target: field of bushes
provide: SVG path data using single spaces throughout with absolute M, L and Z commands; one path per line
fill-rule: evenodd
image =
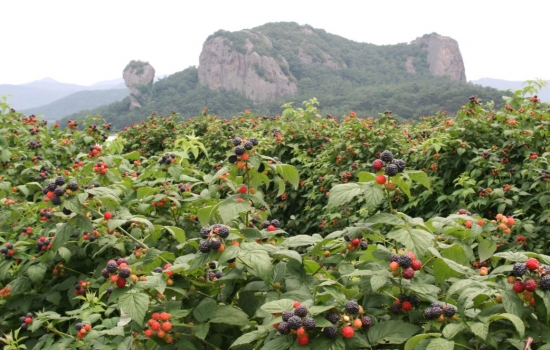
M 550 109 L 533 94 L 533 85 L 505 99 L 502 110 L 476 96 L 464 97 L 464 105 L 453 119 L 441 112 L 415 120 L 404 120 L 387 111 L 375 117 L 361 117 L 351 111 L 341 118 L 319 115 L 315 98 L 300 106 L 284 105 L 279 116 L 259 116 L 248 110 L 230 119 L 219 118 L 205 109 L 196 117 L 183 121 L 176 115 L 153 115 L 118 132 L 115 140 L 105 141 L 114 130 L 98 116 L 60 125 L 16 112 L 0 101 L 0 344 L 6 349 L 229 349 L 242 350 L 327 349 L 550 349 L 550 257 L 547 246 L 550 239 L 550 166 Z

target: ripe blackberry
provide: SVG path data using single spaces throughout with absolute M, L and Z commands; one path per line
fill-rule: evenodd
M 541 277 L 540 282 L 540 286 L 541 290 L 546 291 L 550 290 L 550 275 L 545 275 Z
M 245 151 L 244 147 L 240 146 L 236 146 L 238 147 L 235 147 L 234 151 L 237 156 L 239 156 L 245 153 Z
M 393 303 L 390 307 L 390 311 L 395 314 L 400 314 L 402 312 L 402 308 L 401 303 Z
M 59 197 L 63 196 L 65 193 L 65 189 L 62 188 L 62 187 L 58 187 L 54 190 L 54 194 Z
M 345 306 L 345 309 L 348 313 L 353 315 L 358 313 L 359 311 L 359 304 L 355 301 L 348 301 Z
M 123 278 L 127 278 L 130 277 L 131 272 L 130 269 L 126 268 L 121 268 L 123 269 L 120 269 L 119 273 L 119 277 Z
M 249 141 L 247 141 L 246 143 L 245 141 L 244 147 L 245 149 L 250 150 L 253 148 L 253 144 Z
M 109 262 L 106 268 L 108 272 L 113 273 L 117 272 L 118 270 L 118 264 L 117 266 L 116 262 Z
M 268 226 L 272 224 L 269 222 L 271 221 L 267 220 L 262 223 L 262 227 L 263 229 L 267 229 Z
M 161 267 L 155 267 L 153 271 L 153 272 L 157 273 L 161 273 L 165 270 Z
M 114 291 L 114 287 L 110 286 L 109 286 L 106 291 L 109 295 Z
M 200 233 L 201 238 L 205 239 L 208 238 L 209 235 L 211 231 L 210 227 L 202 227 L 200 230 L 199 235 Z
M 307 308 L 304 306 L 298 306 L 294 311 L 294 315 L 295 315 L 301 318 L 306 317 L 308 312 Z
M 83 328 L 83 324 L 82 323 L 79 323 L 75 324 L 75 327 L 77 331 L 79 331 Z
M 442 315 L 443 311 L 444 310 L 440 307 L 431 307 L 432 311 L 432 316 L 433 314 L 434 318 L 437 318 Z
M 93 184 L 94 188 L 102 187 L 101 186 L 101 184 L 99 182 L 95 181 Z
M 285 322 L 289 322 L 287 321 L 291 318 L 290 317 L 294 316 L 294 313 L 291 311 L 287 311 L 289 310 L 282 312 L 282 320 Z
M 55 184 L 58 186 L 60 186 L 64 185 L 66 181 L 64 177 L 62 176 L 58 176 L 55 180 Z
M 352 241 L 351 240 L 350 236 L 347 234 L 346 234 L 343 236 L 345 241 L 348 242 Z
M 51 198 L 51 203 L 54 205 L 60 205 L 61 203 L 61 199 L 57 196 L 55 196 Z
M 334 324 L 336 324 L 340 319 L 340 315 L 336 312 L 329 312 L 325 317 L 328 321 Z
M 290 328 L 295 330 L 301 327 L 302 325 L 302 319 L 298 316 L 293 316 L 289 318 L 288 323 L 290 327 Z
M 368 242 L 363 240 L 364 241 L 361 241 L 360 245 L 360 249 L 363 250 L 367 250 L 368 248 Z
M 270 224 L 276 227 L 276 228 L 280 228 L 280 221 L 276 219 L 272 219 L 274 220 L 271 220 Z
M 102 270 L 101 273 L 102 276 L 107 279 L 108 277 L 109 279 L 109 272 L 106 268 Z
M 283 335 L 288 335 L 290 332 L 290 325 L 286 322 L 282 321 L 284 322 L 280 322 L 277 328 L 280 334 Z
M 410 298 L 408 294 L 403 293 L 398 296 L 398 299 L 402 302 L 406 301 L 410 301 Z
M 392 152 L 388 150 L 384 150 L 380 155 L 380 159 L 385 162 L 388 163 L 392 162 L 393 158 L 393 156 Z
M 407 254 L 403 254 L 399 256 L 398 260 L 399 266 L 403 268 L 407 268 L 411 267 L 412 263 L 412 258 Z
M 234 147 L 235 146 L 237 146 L 241 145 L 242 141 L 243 140 L 239 137 L 235 137 L 232 142 L 233 142 Z
M 314 319 L 310 317 L 306 317 L 303 322 L 303 325 L 306 330 L 312 330 L 316 327 L 316 323 Z
M 210 249 L 214 250 L 218 250 L 219 249 L 221 245 L 221 241 L 219 239 L 213 238 L 208 241 Z
M 63 214 L 67 215 L 71 215 L 72 213 L 72 211 L 66 208 L 63 208 L 62 211 Z
M 393 164 L 388 164 L 386 167 L 385 171 L 385 175 L 386 175 L 389 177 L 395 176 L 399 171 L 397 165 Z
M 228 237 L 229 235 L 229 228 L 226 226 L 221 226 L 218 231 L 218 236 L 224 239 Z
M 258 145 L 259 142 L 257 138 L 253 137 L 251 137 L 249 141 L 255 146 Z
M 456 308 L 455 307 L 451 305 L 447 305 L 443 312 L 444 315 L 449 318 L 454 316 L 456 312 Z
M 400 255 L 396 254 L 391 254 L 390 257 L 390 262 L 398 262 Z
M 210 246 L 209 241 L 203 241 L 199 243 L 198 249 L 203 253 L 209 253 L 210 251 Z
M 393 164 L 397 166 L 399 172 L 403 172 L 406 166 L 406 162 L 404 160 L 400 159 L 394 159 L 393 162 Z
M 227 262 L 227 263 L 231 264 L 235 262 L 236 260 L 236 258 L 230 258 L 232 259 L 228 259 Z
M 425 309 L 424 314 L 424 318 L 427 318 L 425 319 L 430 320 L 439 317 L 438 315 L 437 317 L 435 312 L 434 314 L 434 310 L 438 310 L 440 309 L 435 309 L 431 307 L 429 307 Z
M 208 264 L 210 269 L 216 269 L 216 263 L 214 262 L 209 262 L 209 264 Z
M 57 186 L 54 182 L 50 182 L 46 187 L 48 191 L 54 191 L 57 187 Z
M 414 307 L 419 307 L 421 301 L 419 296 L 415 295 L 412 295 L 409 300 Z
M 21 318 L 19 319 L 21 323 L 24 323 L 26 318 L 25 316 L 21 316 L 23 317 L 19 317 Z
M 24 322 L 23 324 L 22 322 L 20 327 L 22 331 L 23 331 L 27 330 L 28 326 L 28 324 Z
M 330 327 L 326 327 L 323 329 L 323 333 L 327 338 L 331 339 L 335 339 L 338 335 L 338 330 L 337 326 L 334 326 Z
M 369 316 L 363 316 L 361 319 L 363 329 L 364 328 L 370 328 L 372 325 L 372 321 Z
M 215 272 L 215 276 L 218 280 L 219 279 L 223 277 L 223 272 L 221 271 L 217 271 Z

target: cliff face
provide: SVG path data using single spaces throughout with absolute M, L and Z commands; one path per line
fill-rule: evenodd
M 246 41 L 247 52 L 242 53 L 233 48 L 227 40 L 219 36 L 206 42 L 200 55 L 198 77 L 200 83 L 214 89 L 238 90 L 253 101 L 260 101 L 275 100 L 287 95 L 293 95 L 297 90 L 296 83 L 292 81 L 282 72 L 281 68 L 274 58 L 259 54 L 253 50 L 254 46 L 250 40 Z
M 452 79 L 461 82 L 466 82 L 465 68 L 461 54 L 458 45 L 457 41 L 449 37 L 434 34 L 430 34 L 417 38 L 414 42 L 415 44 L 420 45 L 427 51 L 427 60 L 429 65 L 429 69 L 432 74 L 438 76 L 448 76 Z
M 123 72 L 123 77 L 126 85 L 129 89 L 130 93 L 130 110 L 137 108 L 141 108 L 140 98 L 143 98 L 151 88 L 155 75 L 155 70 L 149 63 L 138 61 L 131 61 L 126 67 Z

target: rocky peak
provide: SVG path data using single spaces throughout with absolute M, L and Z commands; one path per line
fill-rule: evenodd
M 130 95 L 130 110 L 137 108 L 142 108 L 141 100 L 143 103 L 144 97 L 149 97 L 155 75 L 155 70 L 148 62 L 136 61 L 132 60 L 125 68 L 123 72 L 123 77 L 126 85 L 129 89 Z
M 448 76 L 452 79 L 461 82 L 466 82 L 465 69 L 461 53 L 460 52 L 457 41 L 451 38 L 434 33 L 425 35 L 414 40 L 413 44 L 421 45 L 427 52 L 427 59 L 430 71 L 433 75 L 440 76 Z

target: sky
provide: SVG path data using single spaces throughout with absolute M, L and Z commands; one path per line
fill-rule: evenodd
M 155 68 L 157 75 L 174 73 L 199 64 L 199 56 L 204 42 L 209 35 L 220 29 L 234 31 L 252 28 L 270 22 L 295 22 L 312 26 L 354 41 L 385 45 L 409 42 L 422 35 L 434 32 L 457 40 L 464 60 L 467 81 L 486 77 L 509 80 L 550 79 L 550 66 L 548 62 L 550 30 L 545 17 L 550 11 L 550 0 L 533 0 L 526 2 L 507 0 L 407 0 L 376 1 L 366 0 L 343 0 L 333 1 L 285 0 L 269 1 L 227 0 L 223 1 L 171 0 L 144 1 L 140 0 L 0 0 L 0 84 L 21 84 L 48 77 L 66 83 L 86 85 L 122 77 L 122 71 L 130 60 L 146 60 Z

